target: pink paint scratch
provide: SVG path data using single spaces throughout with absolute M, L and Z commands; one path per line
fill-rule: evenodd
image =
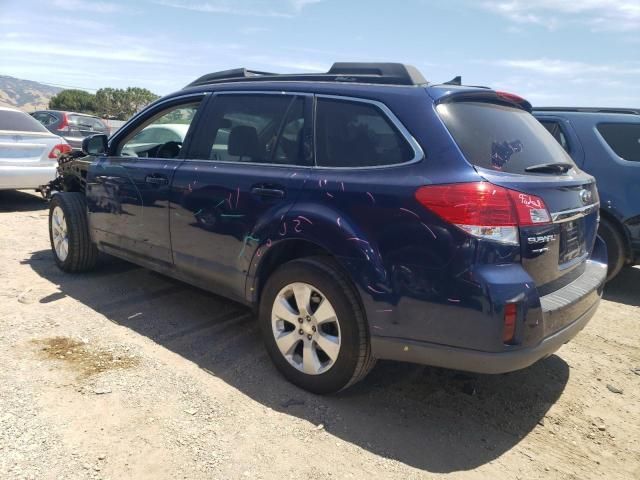
M 362 239 L 355 237 L 350 237 L 346 239 L 349 241 L 356 241 L 364 243 L 368 245 L 370 243 Z
M 370 192 L 366 192 L 367 196 L 368 195 L 374 205 L 376 202 L 374 197 Z
M 400 210 L 410 214 L 416 217 L 416 218 L 420 218 L 418 214 L 417 214 L 411 210 L 404 208 L 401 207 Z
M 282 227 L 279 232 L 279 235 L 282 236 L 286 235 L 287 231 L 287 224 L 283 222 Z
M 229 208 L 232 208 L 231 197 L 232 199 L 232 193 L 229 193 L 229 196 L 226 201 L 227 201 L 227 202 L 229 206 Z
M 425 224 L 426 223 L 421 222 L 421 225 L 425 227 L 430 233 L 433 237 L 435 239 L 437 238 L 436 234 L 430 229 L 430 227 Z
M 462 300 L 451 298 L 447 298 L 448 301 L 454 303 L 460 303 L 461 301 Z
M 341 190 L 344 192 L 345 191 L 344 182 L 340 182 L 341 184 Z
M 237 193 L 236 204 L 236 208 L 238 208 L 239 201 L 240 197 L 240 190 L 238 186 L 237 189 Z
M 341 227 L 341 217 L 338 217 L 336 221 L 338 226 Z
M 326 195 L 330 198 L 334 198 L 334 197 L 331 193 L 327 192 L 326 191 Z
M 314 225 L 312 224 L 314 223 L 307 218 L 303 216 L 298 216 L 298 218 L 303 220 L 310 224 L 310 225 Z
M 367 288 L 373 292 L 376 293 L 383 294 L 386 292 L 379 290 L 376 289 L 370 285 L 368 285 Z
M 301 221 L 297 219 L 294 219 L 293 222 L 295 223 L 294 230 L 297 233 L 301 233 L 302 231 L 301 225 Z

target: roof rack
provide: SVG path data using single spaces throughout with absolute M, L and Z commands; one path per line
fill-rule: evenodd
M 596 107 L 534 107 L 534 111 L 563 112 L 575 112 L 598 113 L 627 114 L 640 114 L 640 109 L 628 108 L 602 107 L 604 108 Z
M 245 68 L 240 68 L 211 73 L 202 76 L 189 84 L 185 88 L 203 85 L 231 82 L 262 81 L 315 81 L 361 83 L 393 85 L 424 85 L 428 83 L 419 70 L 412 66 L 399 63 L 359 63 L 335 62 L 327 73 L 295 74 L 280 74 L 250 70 Z

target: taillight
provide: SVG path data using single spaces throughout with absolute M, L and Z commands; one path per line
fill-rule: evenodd
M 503 334 L 502 339 L 504 344 L 508 344 L 513 343 L 515 335 L 517 315 L 517 303 L 507 303 L 504 307 L 504 313 Z
M 66 132 L 70 131 L 70 128 L 67 114 L 66 113 L 62 113 L 62 117 L 61 122 L 58 127 L 57 130 Z
M 424 207 L 432 211 L 446 221 L 455 225 L 473 236 L 506 244 L 519 245 L 518 227 L 548 223 L 550 216 L 543 200 L 536 196 L 519 192 L 485 182 L 422 186 L 416 191 L 415 197 Z
M 70 145 L 66 144 L 58 144 L 53 147 L 48 156 L 48 158 L 55 159 L 59 157 L 63 154 L 68 153 L 72 151 L 72 147 Z

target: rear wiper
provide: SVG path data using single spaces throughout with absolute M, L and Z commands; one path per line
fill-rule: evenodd
M 562 162 L 555 163 L 548 163 L 533 165 L 526 168 L 525 169 L 526 172 L 551 173 L 565 173 L 573 168 L 574 165 L 572 163 Z

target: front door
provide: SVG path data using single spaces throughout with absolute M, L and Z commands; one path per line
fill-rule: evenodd
M 223 93 L 215 94 L 210 102 L 199 126 L 188 158 L 177 168 L 172 185 L 172 200 L 170 220 L 173 257 L 176 267 L 207 282 L 223 294 L 243 299 L 247 271 L 254 255 L 261 255 L 277 237 L 279 220 L 292 206 L 304 185 L 312 160 L 310 144 L 312 138 L 309 118 L 312 104 L 312 96 L 279 94 Z
M 119 131 L 110 141 L 109 155 L 98 157 L 89 169 L 87 181 L 87 197 L 90 227 L 96 241 L 107 251 L 111 250 L 118 254 L 168 264 L 172 263 L 169 230 L 168 208 L 171 180 L 184 155 L 189 136 L 190 129 L 203 98 L 202 94 L 178 100 L 170 101 L 147 112 Z

